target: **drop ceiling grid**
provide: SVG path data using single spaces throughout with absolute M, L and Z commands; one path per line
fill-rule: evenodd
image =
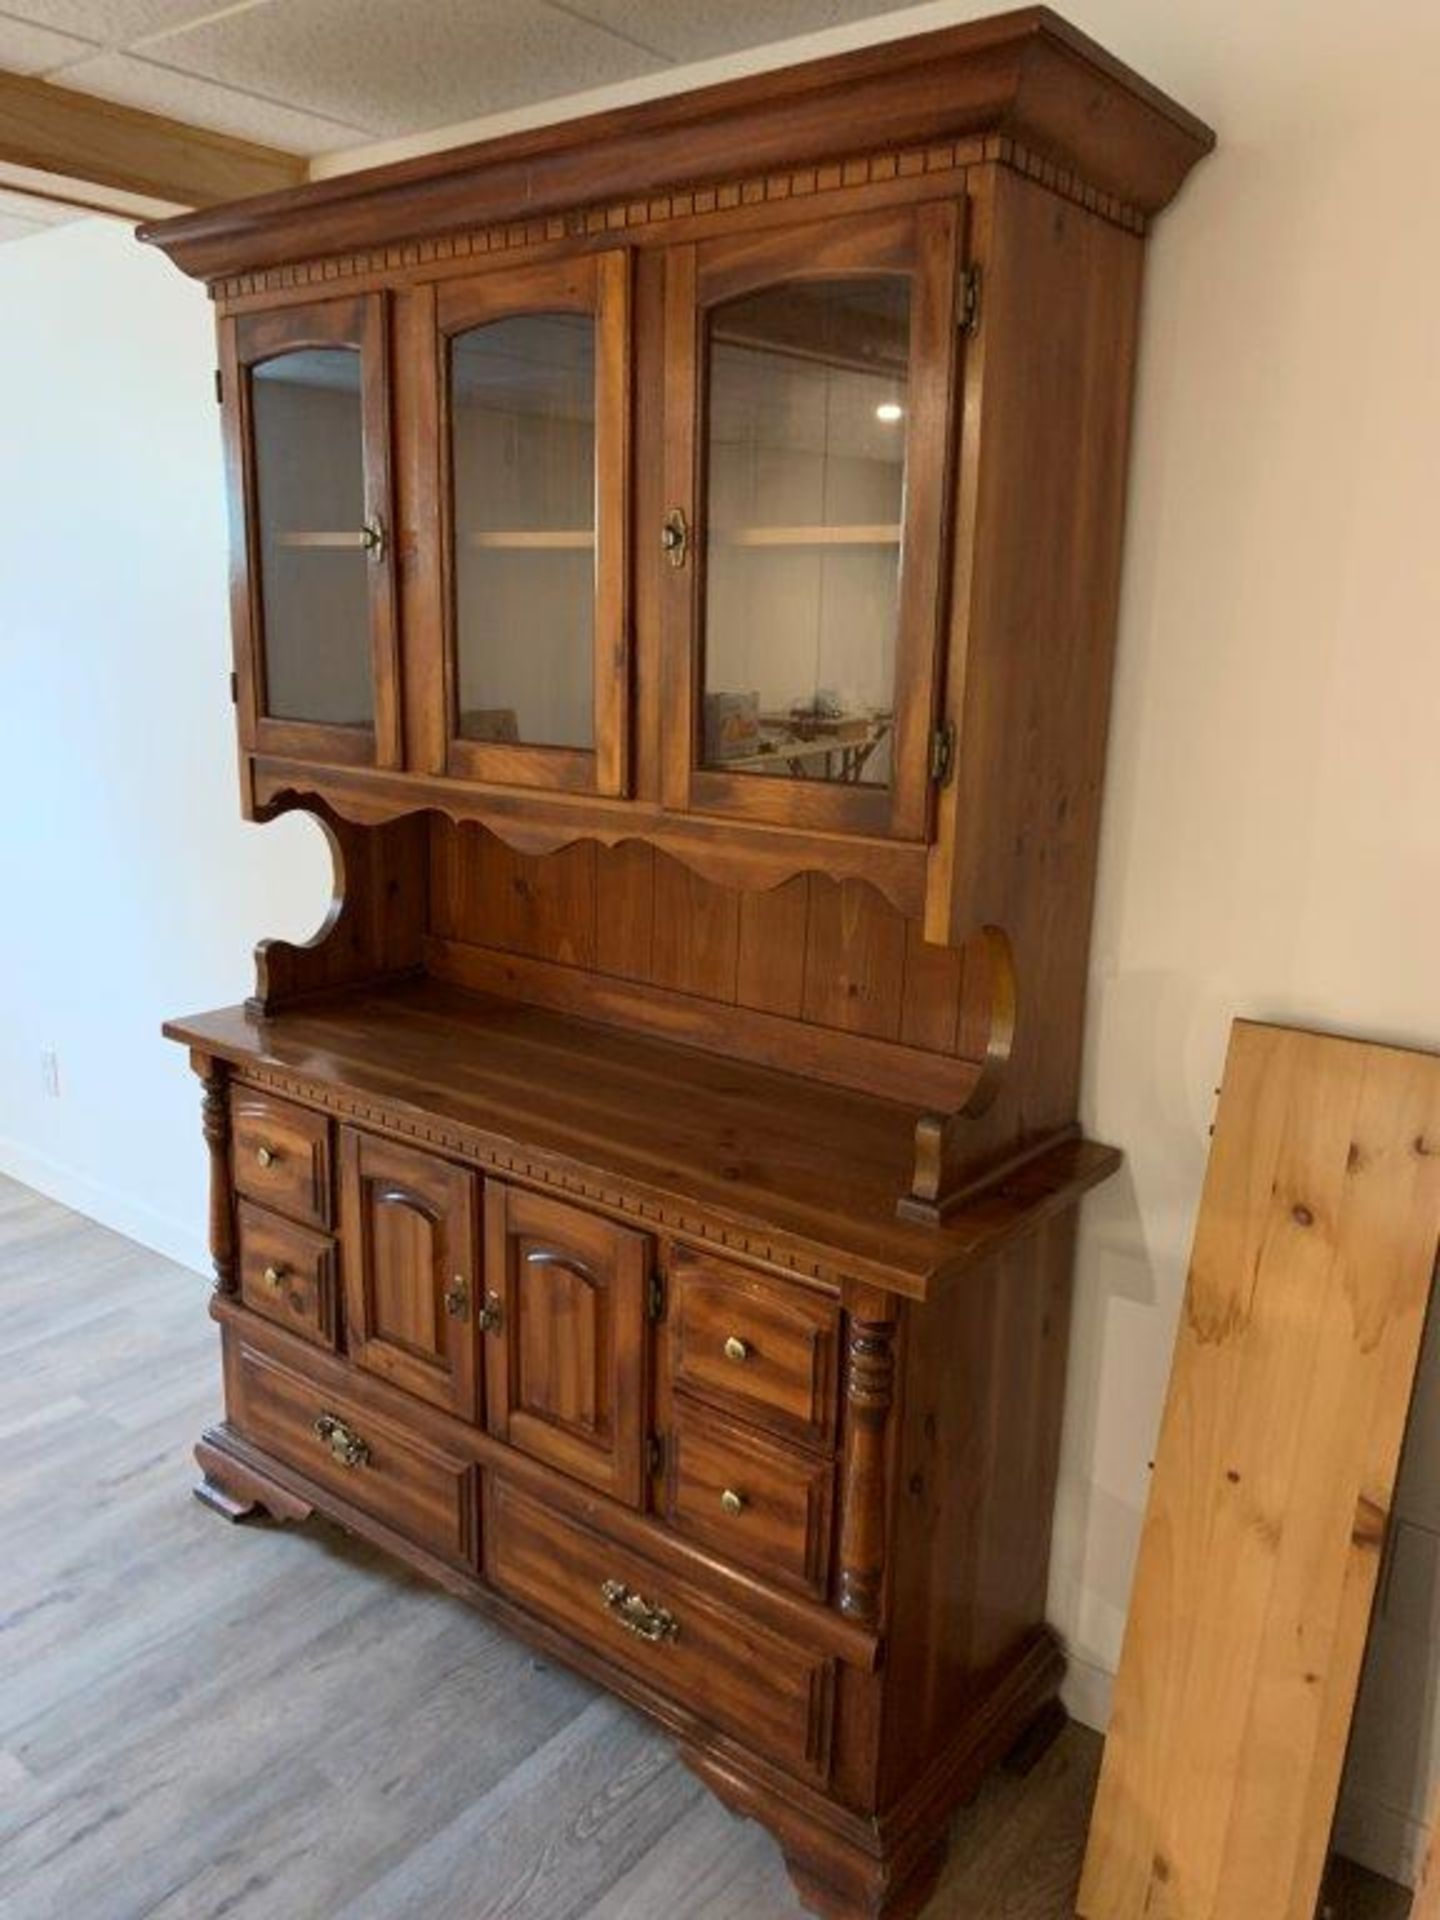
M 894 12 L 909 0 L 582 0 L 228 0 L 0 0 L 0 68 L 37 75 L 75 89 L 310 155 L 410 134 L 646 75 L 674 66 Z

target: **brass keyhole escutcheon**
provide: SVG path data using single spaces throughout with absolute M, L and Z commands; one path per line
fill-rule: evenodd
M 747 1504 L 745 1496 L 740 1492 L 727 1488 L 722 1493 L 720 1497 L 720 1504 L 724 1512 L 731 1517 L 739 1516 L 744 1510 Z
M 668 510 L 663 520 L 661 540 L 662 548 L 671 566 L 678 569 L 685 565 L 688 553 L 690 536 L 688 523 L 683 509 L 677 506 Z
M 313 1423 L 313 1432 L 339 1463 L 349 1468 L 363 1467 L 370 1463 L 371 1453 L 368 1443 L 336 1416 L 323 1412 Z
M 746 1341 L 732 1334 L 724 1342 L 723 1352 L 726 1359 L 735 1364 L 742 1364 L 748 1360 L 752 1350 Z
M 279 1157 L 277 1151 L 267 1145 L 260 1145 L 256 1151 L 256 1159 L 261 1168 L 268 1169 L 274 1165 Z
M 267 1265 L 263 1272 L 263 1279 L 266 1286 L 274 1290 L 281 1286 L 285 1278 L 287 1270 L 283 1266 Z

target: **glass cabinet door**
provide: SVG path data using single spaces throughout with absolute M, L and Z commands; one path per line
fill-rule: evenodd
M 669 646 L 677 665 L 667 780 L 668 803 L 798 825 L 924 837 L 928 817 L 929 743 L 935 704 L 955 342 L 955 214 L 950 207 L 880 215 L 825 229 L 681 249 L 671 256 L 667 293 L 669 348 L 690 362 L 676 386 L 689 419 L 667 422 L 677 455 L 667 476 L 670 504 L 661 534 L 671 564 Z
M 398 764 L 394 590 L 390 545 L 389 432 L 383 302 L 374 296 L 241 317 L 233 326 L 232 373 L 242 484 L 231 495 L 243 503 L 244 522 L 236 531 L 239 584 L 237 626 L 242 738 L 251 750 L 343 763 Z
M 618 252 L 494 274 L 445 285 L 438 294 L 447 575 L 447 772 L 476 780 L 617 794 L 626 791 L 629 677 L 624 581 L 628 379 L 627 301 L 628 261 Z

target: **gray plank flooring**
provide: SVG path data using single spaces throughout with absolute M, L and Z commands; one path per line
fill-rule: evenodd
M 0 1912 L 9 1920 L 613 1920 L 792 1920 L 800 1914 L 775 1844 L 761 1828 L 729 1816 L 640 1718 L 329 1525 L 230 1527 L 191 1498 L 191 1444 L 219 1408 L 217 1349 L 203 1281 L 0 1176 Z M 1059 1920 L 1070 1914 L 1099 1751 L 1097 1737 L 1072 1726 L 1026 1782 L 999 1776 L 956 1821 L 950 1864 L 925 1920 Z M 1398 1920 L 1409 1897 L 1353 1872 L 1330 1895 L 1333 1920 Z

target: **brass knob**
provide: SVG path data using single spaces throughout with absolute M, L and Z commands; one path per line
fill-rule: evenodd
M 462 1318 L 468 1314 L 470 1301 L 468 1285 L 464 1276 L 456 1273 L 450 1287 L 443 1296 L 445 1310 L 451 1317 Z
M 272 1289 L 278 1289 L 285 1278 L 286 1268 L 268 1264 L 264 1269 L 262 1277 L 266 1285 Z
M 722 1493 L 720 1497 L 720 1505 L 726 1514 L 733 1517 L 742 1513 L 748 1502 L 742 1493 L 727 1488 Z
M 262 1145 L 257 1148 L 256 1155 L 256 1160 L 261 1167 L 267 1169 L 274 1165 L 278 1157 L 277 1152 L 267 1145 Z
M 737 1364 L 742 1364 L 748 1360 L 752 1350 L 746 1341 L 732 1334 L 725 1340 L 723 1351 L 727 1360 Z
M 499 1332 L 503 1324 L 503 1305 L 499 1295 L 492 1290 L 487 1292 L 484 1304 L 477 1316 L 477 1324 L 481 1333 Z

